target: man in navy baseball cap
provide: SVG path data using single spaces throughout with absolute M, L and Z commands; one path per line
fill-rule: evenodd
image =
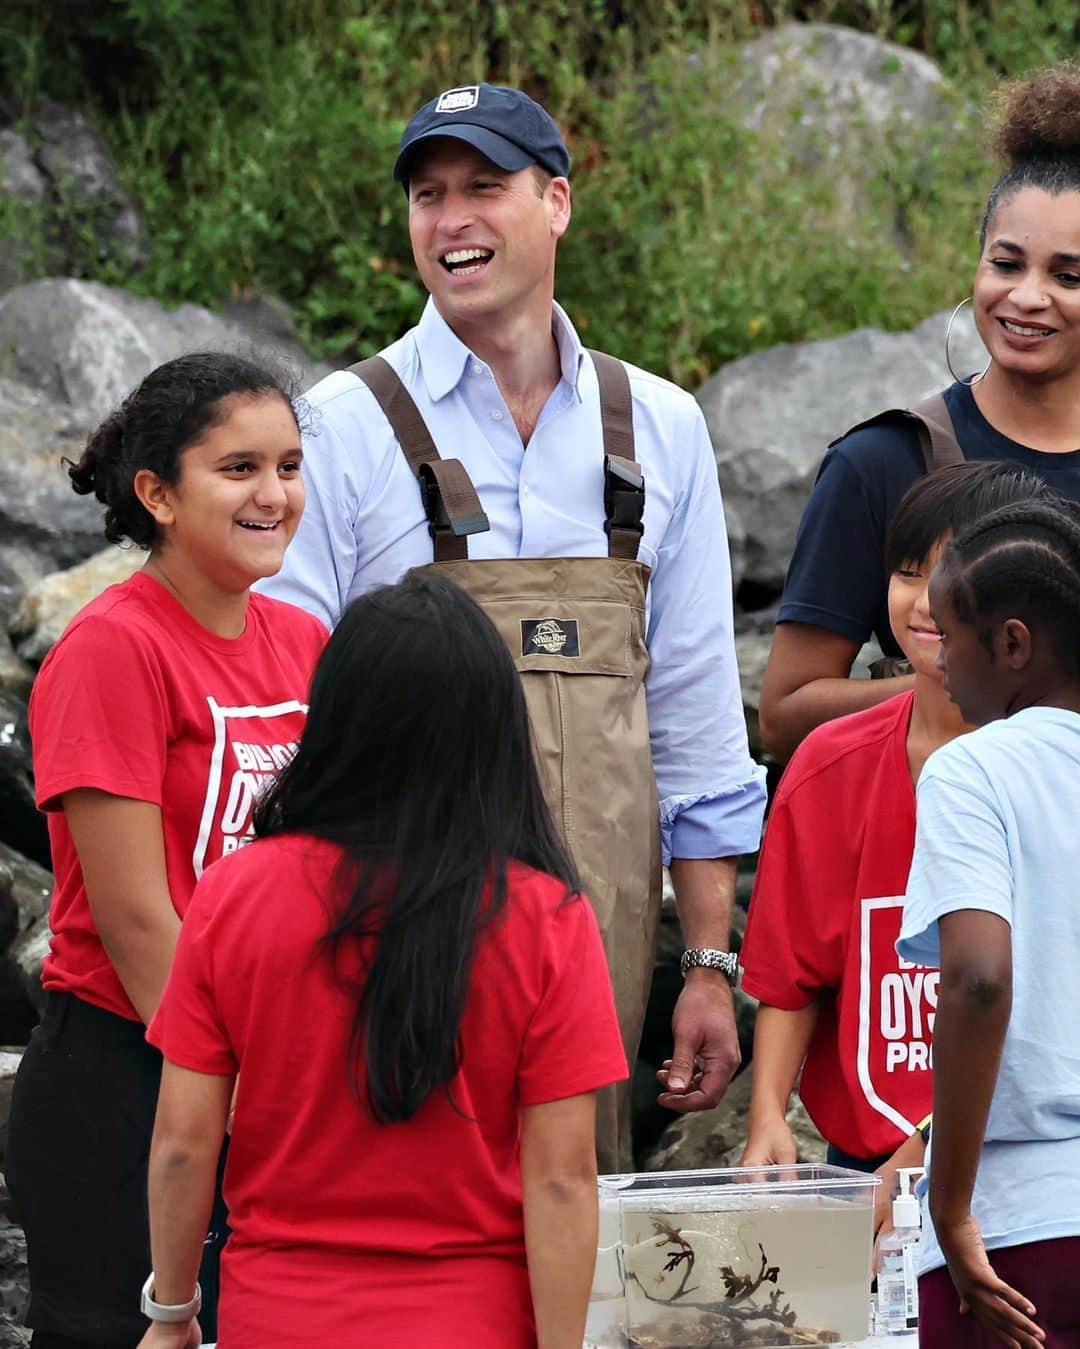
M 491 609 L 515 659 L 524 659 L 543 771 L 554 801 L 605 934 L 628 1061 L 633 1064 L 652 975 L 652 935 L 659 910 L 661 854 L 668 855 L 688 947 L 670 1067 L 661 1071 L 661 1104 L 682 1112 L 711 1108 L 722 1095 L 739 1060 L 731 981 L 738 963 L 727 947 L 737 854 L 757 850 L 765 798 L 762 771 L 749 758 L 732 634 L 730 569 L 715 461 L 701 410 L 690 393 L 583 345 L 568 313 L 555 300 L 556 259 L 572 217 L 569 153 L 552 116 L 518 89 L 479 83 L 446 89 L 412 116 L 401 139 L 393 177 L 406 188 L 407 224 L 416 270 L 428 298 L 415 326 L 373 359 L 327 377 L 308 394 L 314 430 L 305 436 L 304 474 L 309 505 L 280 572 L 259 588 L 308 608 L 332 629 L 353 596 L 450 555 L 453 579 Z M 547 1127 L 557 1131 L 550 1156 L 567 1172 L 591 1163 L 592 1085 L 577 1063 L 577 1075 L 544 1084 L 544 1090 L 585 1093 Z M 627 1088 L 604 1088 L 595 1107 L 597 1157 L 604 1173 L 631 1166 Z M 541 1342 L 554 1314 L 565 1329 L 565 1308 L 535 1305 Z M 641 279 L 610 272 L 612 299 Z
M 416 148 L 436 137 L 456 139 L 469 144 L 500 169 L 513 173 L 536 163 L 554 177 L 569 177 L 571 159 L 555 122 L 542 106 L 518 89 L 481 83 L 447 90 L 423 106 L 408 123 L 401 140 L 393 177 L 406 188 Z

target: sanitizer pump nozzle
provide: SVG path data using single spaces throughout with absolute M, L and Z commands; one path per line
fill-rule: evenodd
M 894 1228 L 898 1230 L 913 1227 L 917 1229 L 921 1226 L 921 1213 L 919 1201 L 915 1195 L 913 1177 L 918 1178 L 925 1174 L 925 1168 L 921 1167 L 899 1168 L 897 1172 L 899 1187 L 899 1193 L 892 1206 L 892 1212 Z
M 898 1169 L 899 1195 L 893 1202 L 892 1211 L 894 1229 L 878 1240 L 878 1308 L 879 1330 L 887 1334 L 904 1334 L 918 1327 L 918 1287 L 915 1257 L 920 1235 L 921 1212 L 919 1202 L 913 1192 L 913 1179 L 924 1175 L 924 1167 Z

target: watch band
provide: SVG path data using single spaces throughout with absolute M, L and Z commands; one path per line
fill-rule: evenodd
M 684 978 L 692 968 L 709 968 L 721 971 L 733 986 L 737 984 L 739 970 L 738 959 L 736 953 L 709 948 L 689 948 L 683 952 L 680 963 L 680 969 Z
M 202 1300 L 201 1288 L 197 1282 L 193 1296 L 187 1303 L 177 1304 L 161 1304 L 156 1302 L 153 1297 L 155 1273 L 151 1271 L 142 1288 L 141 1297 L 141 1310 L 143 1315 L 152 1321 L 177 1324 L 186 1322 L 197 1316 L 201 1310 Z

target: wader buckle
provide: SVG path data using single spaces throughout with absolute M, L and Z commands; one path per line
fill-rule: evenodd
M 643 531 L 643 518 L 645 503 L 644 479 L 641 473 L 634 471 L 628 460 L 605 454 L 604 465 L 604 485 L 605 533 L 610 539 L 612 528 L 632 531 L 641 537 Z
M 490 530 L 487 514 L 481 509 L 474 490 L 460 461 L 456 459 L 440 459 L 419 465 L 418 475 L 424 509 L 427 516 L 429 533 L 433 539 L 439 534 L 449 533 L 459 538 Z M 447 507 L 447 496 L 452 506 Z

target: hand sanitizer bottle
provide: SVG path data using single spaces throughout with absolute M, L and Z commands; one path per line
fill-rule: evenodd
M 923 1168 L 901 1168 L 898 1172 L 900 1194 L 893 1202 L 892 1211 L 894 1230 L 879 1238 L 878 1311 L 877 1332 L 892 1335 L 906 1334 L 918 1327 L 918 1287 L 916 1267 L 916 1253 L 920 1236 L 920 1205 L 912 1190 L 912 1178 L 923 1174 Z

